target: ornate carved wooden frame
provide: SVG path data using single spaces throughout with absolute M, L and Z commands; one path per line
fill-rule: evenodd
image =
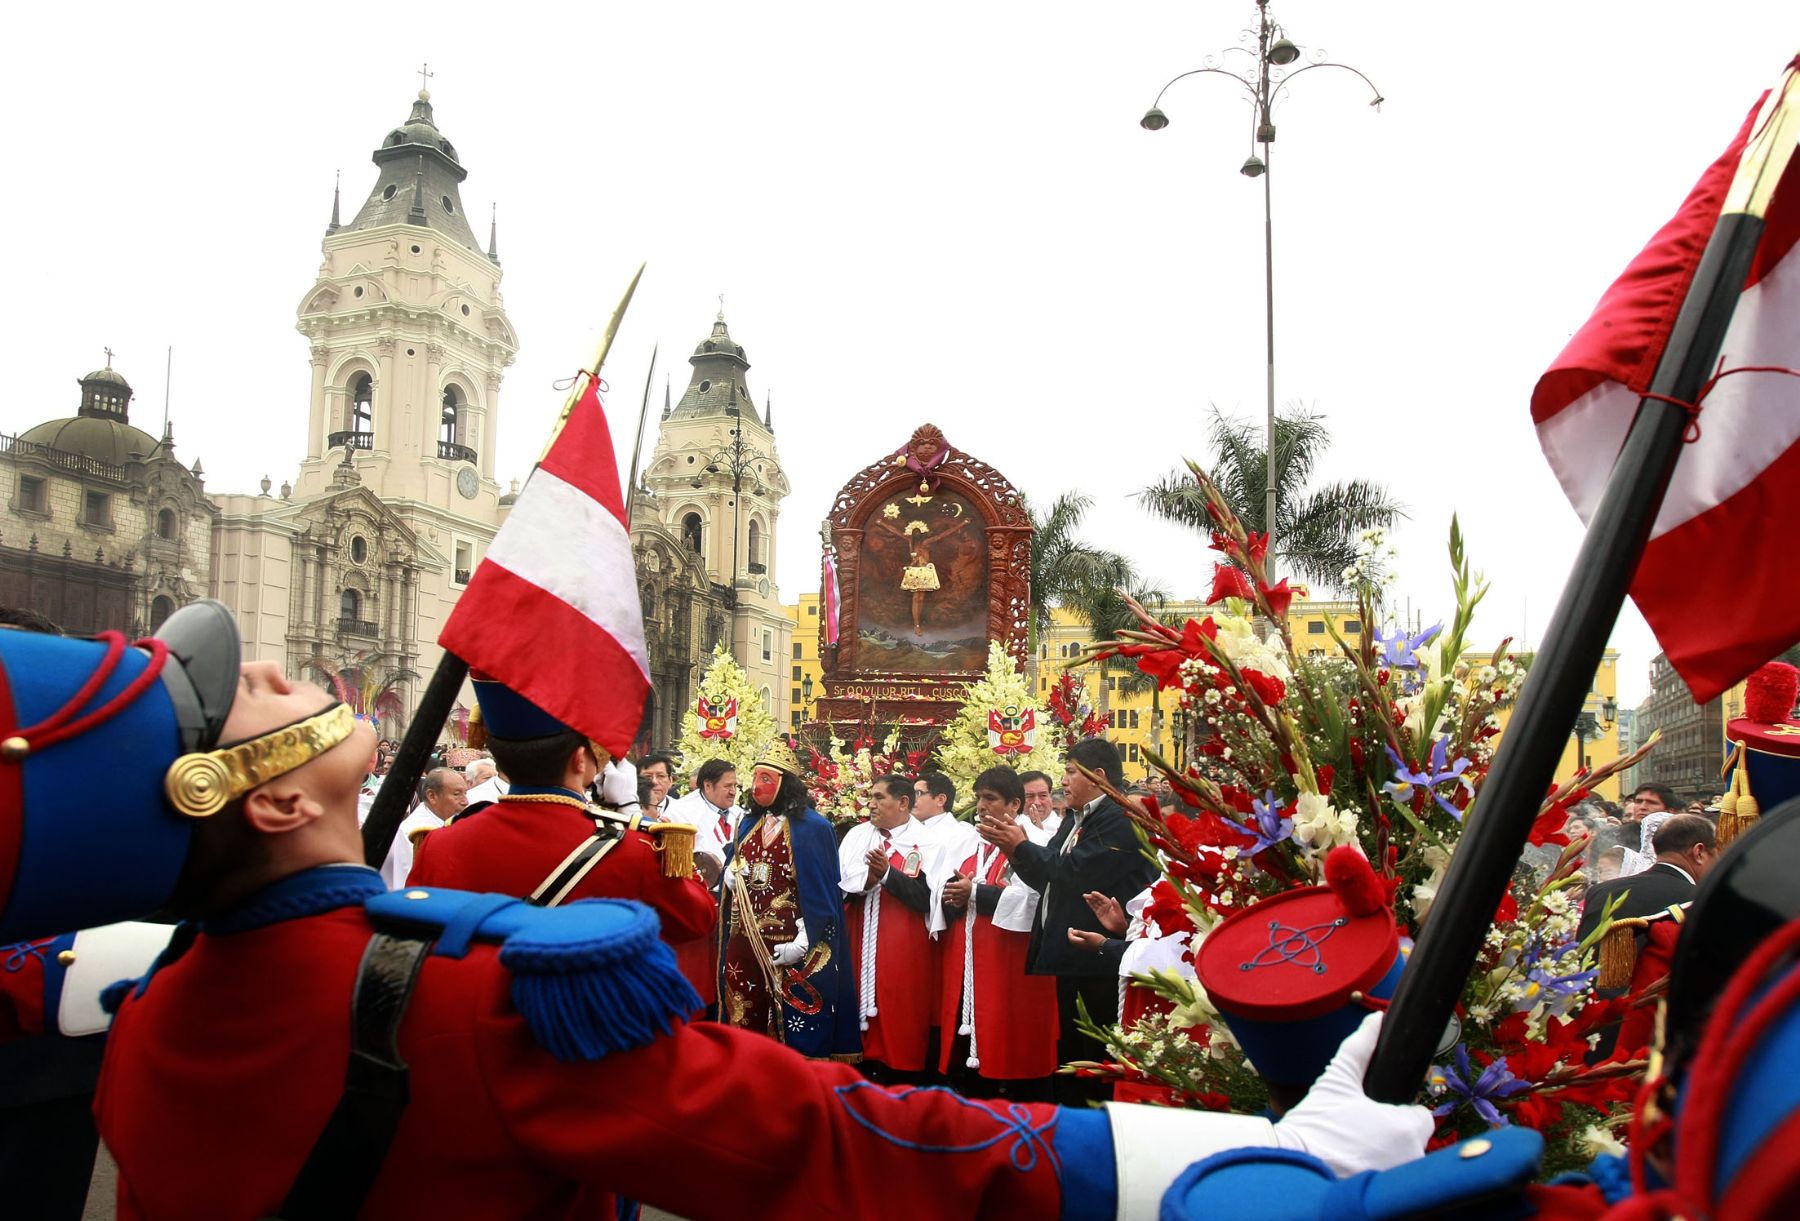
M 983 516 L 990 581 L 987 634 L 1022 664 L 1025 659 L 1029 621 L 1032 526 L 1022 495 L 999 471 L 966 453 L 949 446 L 942 462 L 928 470 L 928 479 L 966 498 Z M 821 616 L 820 658 L 828 694 L 836 697 L 842 684 L 901 685 L 959 684 L 978 677 L 981 671 L 922 674 L 870 671 L 857 666 L 860 566 L 868 518 L 892 495 L 917 486 L 922 475 L 890 454 L 854 475 L 837 494 L 827 521 L 838 564 L 840 601 L 838 646 L 826 644 L 824 620 Z M 914 432 L 915 441 L 922 433 L 937 431 L 929 424 Z

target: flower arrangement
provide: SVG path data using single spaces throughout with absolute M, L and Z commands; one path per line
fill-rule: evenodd
M 1090 658 L 1128 657 L 1176 697 L 1193 732 L 1185 767 L 1153 755 L 1187 812 L 1168 812 L 1118 794 L 1163 871 L 1145 916 L 1153 936 L 1186 936 L 1186 970 L 1137 976 L 1135 984 L 1153 991 L 1159 1005 L 1133 1028 L 1087 1028 L 1109 1047 L 1113 1063 L 1070 1065 L 1071 1070 L 1134 1082 L 1176 1105 L 1244 1110 L 1261 1105 L 1262 1088 L 1191 972 L 1194 947 L 1226 916 L 1277 892 L 1321 883 L 1326 854 L 1347 843 L 1364 853 L 1387 890 L 1403 939 L 1415 932 L 1429 912 L 1492 759 L 1499 708 L 1515 698 L 1526 674 L 1503 645 L 1488 656 L 1470 653 L 1467 632 L 1487 586 L 1469 567 L 1454 519 L 1449 541 L 1456 610 L 1449 622 L 1413 631 L 1395 624 L 1348 641 L 1332 627 L 1336 656 L 1301 656 L 1289 634 L 1285 611 L 1296 591 L 1265 579 L 1266 536 L 1247 533 L 1206 476 L 1195 467 L 1215 528 L 1211 546 L 1220 553 L 1210 616 L 1176 630 L 1135 607 L 1140 625 L 1093 649 Z M 1646 748 L 1554 787 L 1540 808 L 1522 864 L 1498 910 L 1458 1006 L 1459 1028 L 1436 1057 L 1425 1092 L 1440 1124 L 1434 1147 L 1513 1121 L 1544 1133 L 1547 1173 L 1581 1164 L 1623 1128 L 1642 1063 L 1625 1049 L 1601 1066 L 1583 1062 L 1600 1027 L 1619 1018 L 1624 1001 L 1594 1000 L 1596 947 L 1606 925 L 1578 942 L 1581 845 L 1562 833 L 1569 811 L 1597 781 L 1637 762 Z M 1391 549 L 1379 531 L 1369 531 L 1344 581 L 1355 591 L 1362 623 L 1373 626 Z
M 896 726 L 879 745 L 864 735 L 848 746 L 841 737 L 830 737 L 826 753 L 804 743 L 800 750 L 805 779 L 816 810 L 834 823 L 853 823 L 869 815 L 869 787 L 876 778 L 892 773 L 914 775 L 929 756 L 928 751 L 904 747 L 901 730 Z
M 718 757 L 730 761 L 739 774 L 741 782 L 747 783 L 754 762 L 777 735 L 776 725 L 744 671 L 722 643 L 716 646 L 699 687 L 699 700 L 723 708 L 732 708 L 736 718 L 728 735 L 710 734 L 696 707 L 688 709 L 683 718 L 682 729 L 676 745 L 685 774 L 689 777 L 705 762 Z
M 1062 728 L 1065 742 L 1071 742 L 1104 735 L 1109 724 L 1095 709 L 1082 681 L 1065 669 L 1050 690 L 1045 702 L 1047 714 Z
M 1024 673 L 998 642 L 990 642 L 986 673 L 967 687 L 958 712 L 946 727 L 935 754 L 935 766 L 953 782 L 962 797 L 972 801 L 974 779 L 986 769 L 1005 762 L 1019 772 L 1041 770 L 1056 776 L 1062 769 L 1063 728 L 1036 699 Z M 1009 740 L 1004 751 L 995 749 L 994 714 L 1003 713 L 1010 723 L 1029 719 L 1034 727 L 1025 750 L 1017 750 Z

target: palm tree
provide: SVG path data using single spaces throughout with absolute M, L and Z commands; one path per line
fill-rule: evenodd
M 1043 514 L 1026 504 L 1034 529 L 1031 558 L 1030 585 L 1031 615 L 1029 650 L 1035 656 L 1038 636 L 1051 627 L 1051 607 L 1075 605 L 1095 596 L 1095 591 L 1113 591 L 1130 585 L 1134 575 L 1131 562 L 1122 555 L 1083 543 L 1075 534 L 1092 500 L 1078 493 L 1067 493 L 1057 498 Z
M 1365 529 L 1390 526 L 1405 514 L 1403 506 L 1380 484 L 1362 479 L 1333 483 L 1308 492 L 1306 486 L 1316 463 L 1331 440 L 1321 416 L 1304 408 L 1291 408 L 1276 418 L 1275 463 L 1277 493 L 1276 546 L 1281 566 L 1291 574 L 1315 584 L 1340 587 L 1344 569 L 1353 564 L 1358 534 Z M 1208 434 L 1214 457 L 1208 473 L 1249 532 L 1264 532 L 1268 462 L 1263 432 L 1256 426 L 1227 417 L 1214 405 Z M 1173 473 L 1140 492 L 1140 501 L 1155 515 L 1210 533 L 1212 526 L 1199 487 L 1184 469 Z

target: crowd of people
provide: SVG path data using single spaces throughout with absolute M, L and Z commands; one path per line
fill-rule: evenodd
M 0 929 L 0 1041 L 25 1064 L 49 1063 L 60 1032 L 84 1054 L 58 1062 L 78 1088 L 0 1114 L 9 1201 L 40 1217 L 78 1216 L 96 1130 L 118 1161 L 120 1217 L 615 1216 L 642 1200 L 686 1216 L 914 1215 L 917 1195 L 895 1184 L 930 1184 L 945 1215 L 1183 1216 L 1288 1198 L 1299 1215 L 1336 1215 L 1331 1200 L 1393 1199 L 1383 1216 L 1503 1195 L 1594 1217 L 1648 1181 L 1534 1189 L 1535 1147 L 1506 1130 L 1424 1157 L 1435 1123 L 1425 1106 L 1375 1103 L 1361 1088 L 1380 1023 L 1379 1002 L 1404 962 L 1375 877 L 1340 877 L 1293 895 L 1295 928 L 1347 929 L 1302 976 L 1321 980 L 1359 955 L 1393 966 L 1381 988 L 1328 1011 L 1265 1015 L 1275 1039 L 1245 1052 L 1270 1085 L 1268 1116 L 1220 1114 L 1121 1103 L 1101 1078 L 1056 1071 L 1102 1052 L 1078 1023 L 1133 1019 L 1123 979 L 1158 960 L 1216 985 L 1293 954 L 1289 932 L 1252 907 L 1209 933 L 1206 953 L 1241 933 L 1249 956 L 1219 977 L 1160 941 L 1143 914 L 1157 870 L 1115 794 L 1126 790 L 1118 751 L 1101 737 L 1074 743 L 1062 777 L 992 766 L 964 792 L 938 771 L 878 778 L 864 821 L 836 829 L 814 810 L 794 750 L 777 738 L 743 777 L 730 762 L 648 754 L 632 765 L 493 677 L 473 675 L 486 743 L 426 770 L 380 871 L 364 865 L 363 819 L 386 784 L 372 729 L 326 693 L 266 662 L 241 664 L 234 622 L 216 603 L 173 614 L 153 641 L 67 640 L 35 622 L 0 631 L 0 772 Z M 1617 878 L 1587 881 L 1586 918 L 1608 912 L 1663 958 L 1673 1057 L 1713 1073 L 1715 999 L 1755 1042 L 1786 1022 L 1794 985 L 1763 995 L 1800 947 L 1780 856 L 1800 854 L 1800 803 L 1789 803 L 1723 855 L 1711 811 L 1677 811 L 1668 791 L 1642 785 L 1613 817 L 1593 803 L 1573 822 L 1594 866 L 1635 836 Z M 1778 1201 L 1792 1171 L 1757 1138 L 1738 1177 Z M 1687 1124 L 1719 1122 L 1667 1090 L 1650 1099 Z M 1668 969 L 1678 944 L 1701 966 Z M 1767 1098 L 1743 1114 L 1786 1113 Z

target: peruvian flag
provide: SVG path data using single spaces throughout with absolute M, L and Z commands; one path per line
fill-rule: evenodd
M 613 447 L 595 379 L 589 376 L 586 389 L 526 485 L 439 636 L 439 644 L 477 670 L 491 675 L 620 758 L 626 754 L 639 726 L 650 685 L 642 613 Z
M 1632 596 L 1698 703 L 1712 699 L 1800 637 L 1800 565 L 1795 565 L 1787 522 L 1800 476 L 1800 377 L 1776 370 L 1800 369 L 1800 163 L 1798 156 L 1787 170 L 1769 206 L 1763 236 L 1721 348 L 1722 370 L 1743 369 L 1716 381 L 1691 429 L 1632 584 Z M 1596 509 L 1616 456 L 1649 385 L 1757 117 L 1755 110 L 1724 155 L 1707 170 L 1680 209 L 1604 295 L 1594 313 L 1535 386 L 1531 406 L 1541 445 L 1566 494 L 1585 523 Z

